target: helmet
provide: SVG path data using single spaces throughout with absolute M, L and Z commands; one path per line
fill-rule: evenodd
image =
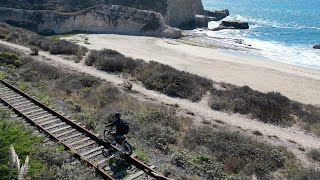
M 122 115 L 118 112 L 116 112 L 115 115 L 116 118 L 120 118 L 121 116 Z

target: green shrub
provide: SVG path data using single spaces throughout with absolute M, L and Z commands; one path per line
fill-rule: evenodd
M 141 148 L 137 148 L 133 151 L 137 154 L 137 158 L 142 161 L 147 162 L 149 161 L 149 157 L 147 153 L 142 149 Z
M 31 152 L 31 157 L 33 157 L 33 158 L 41 161 L 48 166 L 57 166 L 61 167 L 65 162 L 65 160 L 68 158 L 72 158 L 70 157 L 72 156 L 62 149 L 60 150 L 58 146 L 56 145 L 44 145 L 39 144 L 35 146 L 34 145 L 34 149 L 38 149 Z
M 320 135 L 320 129 L 319 131 L 320 123 L 320 108 L 310 105 L 305 105 L 291 100 L 277 92 L 262 93 L 258 91 L 253 90 L 247 86 L 242 87 L 238 87 L 230 85 L 224 85 L 224 89 L 218 89 L 214 88 L 210 91 L 211 95 L 209 103 L 210 107 L 214 110 L 225 111 L 230 111 L 241 114 L 250 115 L 264 122 L 269 123 L 280 125 L 291 125 L 295 122 L 293 117 L 297 117 L 298 123 L 300 125 L 307 131 L 315 133 L 316 135 Z
M 30 62 L 26 62 L 25 66 L 21 69 L 20 70 L 20 74 L 23 74 L 22 78 L 26 81 L 33 82 L 40 80 L 38 79 L 51 80 L 56 79 L 62 76 L 62 71 L 54 67 L 41 62 L 29 61 Z
M 147 113 L 139 115 L 138 117 L 131 117 L 133 118 L 130 122 L 130 126 L 136 131 L 132 131 L 133 136 L 140 138 L 144 140 L 149 144 L 154 147 L 164 150 L 166 150 L 168 145 L 176 143 L 179 135 L 179 130 L 181 127 L 181 123 L 179 119 L 174 116 L 170 115 L 167 113 L 159 111 L 152 111 Z
M 203 94 L 210 89 L 212 85 L 212 81 L 209 80 L 196 75 L 181 71 L 179 71 L 169 66 L 165 65 L 152 61 L 149 64 L 141 60 L 135 60 L 131 58 L 127 57 L 116 51 L 112 50 L 105 49 L 101 51 L 92 51 L 85 61 L 85 64 L 89 66 L 95 66 L 97 69 L 109 72 L 126 72 L 137 78 L 139 80 L 143 82 L 147 89 L 155 90 L 170 96 L 173 97 L 178 97 L 191 100 L 196 101 L 200 100 Z
M 39 35 L 31 31 L 24 29 L 15 27 L 4 23 L 0 23 L 0 33 L 5 35 L 4 36 L 6 37 L 6 41 L 22 45 L 34 47 L 33 49 L 39 48 L 40 49 L 45 51 L 49 51 L 52 54 L 56 55 L 60 54 L 69 55 L 75 55 L 77 59 L 82 59 L 82 58 L 85 54 L 87 50 L 87 48 L 74 44 L 76 43 L 69 42 L 65 40 L 52 40 L 44 36 Z
M 13 145 L 20 159 L 25 159 L 26 156 L 31 154 L 32 150 L 32 146 L 36 143 L 40 142 L 43 138 L 38 138 L 32 135 L 31 132 L 26 131 L 22 125 L 16 122 L 7 120 L 1 119 L 0 124 L 0 155 L 1 153 L 0 160 L 0 177 L 4 180 L 9 179 L 13 179 L 16 175 L 15 169 L 9 170 L 8 166 L 9 158 L 9 149 L 11 144 Z M 43 167 L 40 161 L 34 159 L 30 156 L 30 175 L 32 176 L 42 171 Z
M 211 91 L 211 95 L 210 105 L 212 109 L 217 110 L 224 110 L 231 111 L 235 113 L 246 114 L 250 114 L 254 117 L 262 121 L 270 123 L 279 124 L 288 124 L 292 119 L 290 115 L 291 113 L 291 107 L 292 103 L 287 97 L 283 96 L 279 93 L 274 92 L 266 93 L 262 93 L 258 91 L 253 90 L 247 86 L 242 87 L 233 87 L 226 90 L 221 90 L 214 88 Z
M 83 50 L 82 49 L 80 46 L 73 43 L 69 42 L 65 40 L 56 40 L 52 42 L 50 46 L 49 52 L 54 55 L 62 54 L 69 55 L 76 55 Z
M 49 49 L 49 47 L 52 41 L 43 36 L 37 34 L 31 31 L 25 29 L 19 28 L 9 25 L 5 23 L 0 23 L 0 32 L 6 39 L 4 40 L 18 44 L 37 47 L 43 50 L 48 51 Z
M 7 73 L 5 72 L 0 71 L 0 79 L 4 79 L 7 75 Z
M 90 55 L 86 58 L 85 64 L 89 66 L 95 66 L 97 69 L 109 72 L 128 72 L 133 73 L 142 67 L 145 64 L 140 60 L 135 60 L 131 58 L 127 57 L 116 51 L 107 49 L 104 49 L 100 51 L 91 51 Z
M 210 154 L 216 158 L 216 161 L 224 164 L 226 169 L 231 169 L 237 173 L 241 173 L 242 172 L 247 175 L 250 176 L 252 172 L 255 172 L 258 177 L 263 178 L 271 172 L 283 167 L 285 163 L 286 157 L 285 152 L 274 147 L 253 141 L 246 137 L 237 133 L 228 132 L 220 130 L 214 129 L 208 126 L 201 128 L 196 128 L 192 129 L 186 135 L 184 143 L 185 147 L 192 150 L 195 147 L 204 147 Z M 235 167 L 230 167 L 229 162 L 231 157 L 233 163 L 238 165 Z
M 202 77 L 185 72 L 179 71 L 169 66 L 165 65 L 155 62 L 151 61 L 141 72 L 137 78 L 142 81 L 148 90 L 149 89 L 159 91 L 163 93 L 172 97 L 178 97 L 186 99 L 190 99 L 194 101 L 200 100 L 202 96 L 206 91 L 210 89 L 212 85 L 211 81 Z
M 122 95 L 120 91 L 115 87 L 105 84 L 103 85 L 98 87 L 92 90 L 89 96 L 88 97 L 89 102 L 90 102 L 96 106 L 99 107 L 103 107 L 109 104 L 112 104 L 118 101 L 122 98 Z
M 57 88 L 66 92 L 74 92 L 78 93 L 81 89 L 86 88 L 90 88 L 99 85 L 100 83 L 97 79 L 92 77 L 93 76 L 79 75 L 81 76 L 74 74 L 65 74 L 63 73 L 61 77 L 62 78 L 59 78 L 55 84 L 56 88 Z
M 21 65 L 21 61 L 19 57 L 16 53 L 10 52 L 4 52 L 0 51 L 0 64 L 3 65 L 1 64 L 7 65 L 11 65 L 17 67 L 19 67 Z
M 82 163 L 79 164 L 73 165 L 68 164 L 64 164 L 61 166 L 48 166 L 40 173 L 33 177 L 34 180 L 60 180 L 64 179 L 73 180 L 89 180 L 87 179 L 94 180 L 101 180 L 101 177 L 97 175 L 94 169 L 95 168 L 88 167 Z
M 51 40 L 42 36 L 38 35 L 33 35 L 32 38 L 29 39 L 27 43 L 28 45 L 32 46 L 37 47 L 45 51 L 49 51 L 50 49 L 50 45 L 52 42 Z
M 312 150 L 308 153 L 308 157 L 309 157 L 315 161 L 320 162 L 320 150 L 318 149 L 314 149 Z
M 297 108 L 294 112 L 295 115 L 299 118 L 298 120 L 302 121 L 303 127 L 306 131 L 311 132 L 312 132 L 317 135 L 320 136 L 320 120 L 319 122 L 320 116 L 320 108 L 310 105 L 304 105 L 300 104 L 299 108 Z
M 320 179 L 320 170 L 318 169 L 308 168 L 304 168 L 306 169 L 302 169 L 298 171 L 293 174 L 290 174 L 289 177 L 290 179 L 295 180 L 316 180 Z
M 237 180 L 245 180 L 249 178 L 243 175 L 230 173 L 229 175 L 225 170 L 224 165 L 220 162 L 216 161 L 215 158 L 207 154 L 203 154 L 187 155 L 180 153 L 175 153 L 171 161 L 171 163 L 184 170 L 189 173 L 187 174 L 192 174 L 197 175 L 201 177 L 205 177 L 207 179 L 211 179 L 224 180 L 228 179 Z

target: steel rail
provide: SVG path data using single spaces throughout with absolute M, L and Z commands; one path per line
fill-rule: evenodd
M 38 106 L 52 115 L 55 116 L 68 125 L 82 133 L 97 143 L 105 148 L 109 148 L 111 147 L 119 151 L 121 151 L 110 143 L 106 141 L 101 139 L 92 132 L 74 122 L 48 107 L 30 96 L 16 88 L 12 85 L 4 80 L 0 80 L 3 85 L 12 90 L 16 93 L 30 101 L 34 104 Z M 82 161 L 86 161 L 90 166 L 94 167 L 98 174 L 100 174 L 104 179 L 108 179 L 113 180 L 114 178 L 108 174 L 101 168 L 97 164 L 93 164 L 76 151 L 70 146 L 62 141 L 54 135 L 44 128 L 35 122 L 29 117 L 20 111 L 13 105 L 0 97 L 0 102 L 6 106 L 10 107 L 16 114 L 22 117 L 29 123 L 34 126 L 40 131 L 44 132 L 50 136 L 50 138 L 62 144 L 65 148 L 73 153 L 75 157 Z M 126 162 L 131 164 L 135 166 L 139 169 L 143 171 L 148 175 L 156 179 L 161 180 L 168 180 L 170 179 L 162 175 L 142 162 L 135 158 L 124 154 L 123 157 Z

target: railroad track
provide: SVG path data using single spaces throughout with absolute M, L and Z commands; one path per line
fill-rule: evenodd
M 11 109 L 17 115 L 21 117 L 41 132 L 46 134 L 53 140 L 60 142 L 65 148 L 73 153 L 75 157 L 82 161 L 86 162 L 91 166 L 105 179 L 124 179 L 128 180 L 139 179 L 147 179 L 150 177 L 154 179 L 165 180 L 169 180 L 154 170 L 155 166 L 149 166 L 133 157 L 124 154 L 122 160 L 119 160 L 121 164 L 121 170 L 114 171 L 116 169 L 109 165 L 109 159 L 102 155 L 102 149 L 110 147 L 119 150 L 108 142 L 101 139 L 96 135 L 83 127 L 78 123 L 75 122 L 55 111 L 28 95 L 19 90 L 4 80 L 1 80 L 0 85 L 0 102 L 5 106 Z

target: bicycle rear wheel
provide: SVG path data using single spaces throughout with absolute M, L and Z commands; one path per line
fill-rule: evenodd
M 133 152 L 132 147 L 128 142 L 125 142 L 123 145 L 124 151 L 125 149 L 125 154 L 130 155 L 128 156 L 132 155 Z

